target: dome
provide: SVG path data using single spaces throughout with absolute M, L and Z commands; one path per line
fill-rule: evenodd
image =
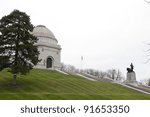
M 55 39 L 55 37 L 53 33 L 47 28 L 45 28 L 47 27 L 43 25 L 39 25 L 37 26 L 33 29 L 33 33 L 31 33 L 35 36 L 40 37 L 46 37 L 50 38 Z

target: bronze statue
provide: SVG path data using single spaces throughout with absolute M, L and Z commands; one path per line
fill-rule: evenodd
M 134 67 L 132 63 L 130 64 L 130 68 L 127 68 L 127 72 L 130 73 L 131 72 L 135 72 L 133 71 Z

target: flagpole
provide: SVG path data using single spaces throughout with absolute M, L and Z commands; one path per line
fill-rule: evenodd
M 81 56 L 81 73 L 83 69 L 83 56 Z

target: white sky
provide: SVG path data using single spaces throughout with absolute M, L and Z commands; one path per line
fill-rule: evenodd
M 105 71 L 105 70 L 114 68 L 116 69 L 120 69 L 125 77 L 126 73 L 126 69 L 132 61 L 135 67 L 135 71 L 137 76 L 137 80 L 145 79 L 146 78 L 150 78 L 150 63 L 145 64 L 146 60 L 147 60 L 145 56 L 149 53 L 144 52 L 150 47 L 144 43 L 150 43 L 150 5 L 143 0 L 0 0 L 0 18 L 7 15 L 15 9 L 25 12 L 30 16 L 32 22 L 35 26 L 40 24 L 44 25 L 52 31 L 55 35 L 58 41 L 62 48 L 61 61 L 66 64 L 70 64 L 76 66 L 77 68 L 81 68 L 81 56 L 83 56 L 83 68 L 91 68 L 100 70 Z

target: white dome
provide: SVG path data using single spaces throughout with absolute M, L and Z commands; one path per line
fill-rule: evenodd
M 47 28 L 43 25 L 39 25 L 37 26 L 33 29 L 33 33 L 31 33 L 35 36 L 40 37 L 46 37 L 50 38 L 55 39 L 55 37 L 53 33 Z

